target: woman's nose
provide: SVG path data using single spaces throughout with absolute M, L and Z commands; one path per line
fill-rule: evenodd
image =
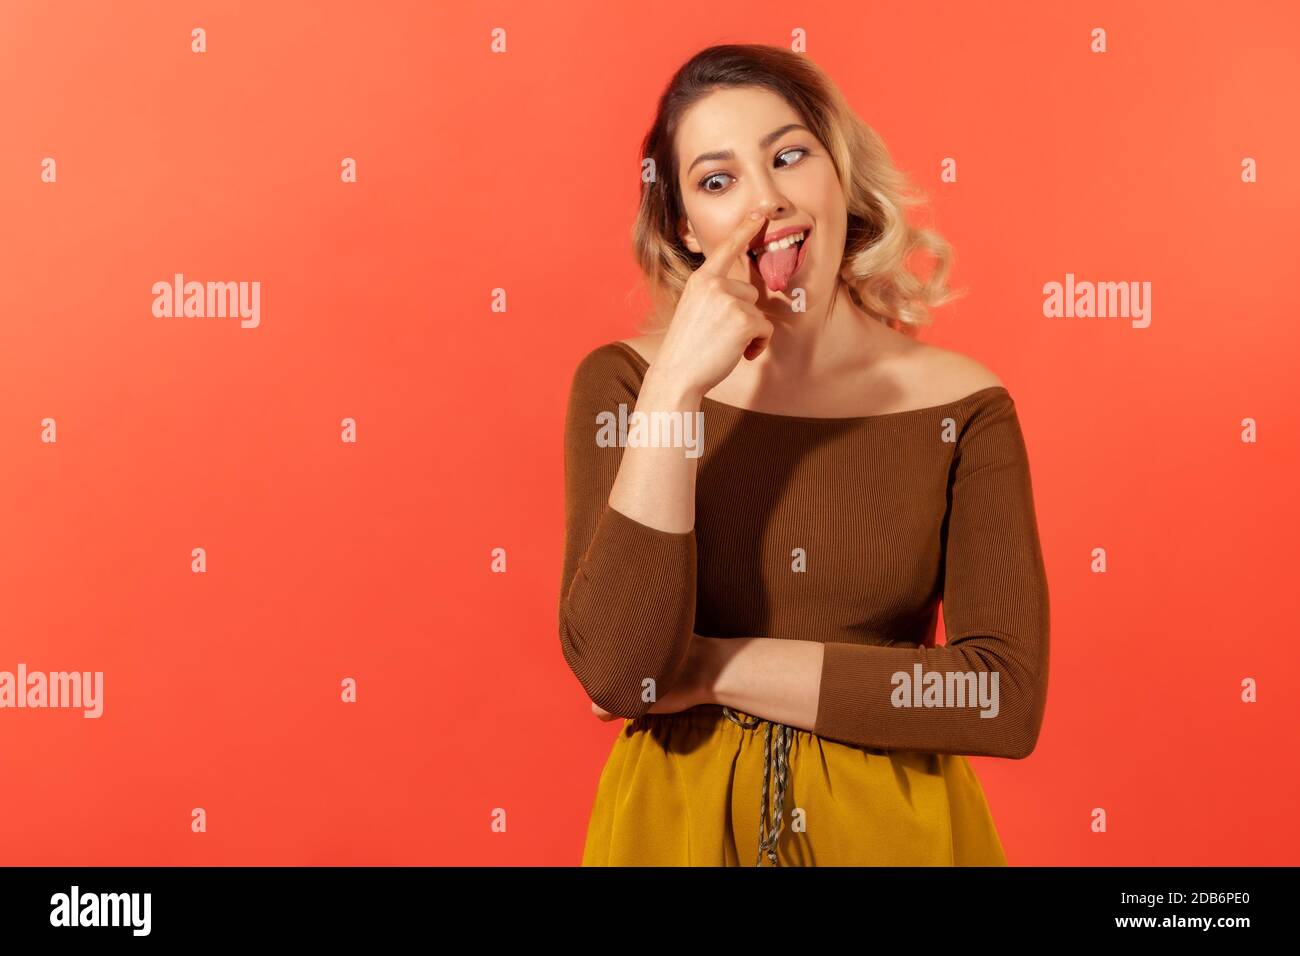
M 782 215 L 789 210 L 790 205 L 786 198 L 778 192 L 771 185 L 762 187 L 754 205 L 766 216 L 770 218 Z

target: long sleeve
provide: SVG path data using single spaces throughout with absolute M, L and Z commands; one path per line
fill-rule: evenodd
M 604 448 L 598 443 L 599 413 L 617 414 L 622 403 L 630 414 L 637 400 L 640 379 L 626 351 L 610 342 L 585 355 L 574 373 L 566 416 L 564 437 L 566 529 L 559 609 L 559 634 L 565 660 L 592 701 L 616 716 L 635 718 L 651 709 L 646 680 L 653 680 L 657 697 L 665 694 L 689 647 L 695 623 L 696 595 L 696 532 L 671 533 L 642 524 L 609 506 L 609 497 L 624 450 L 617 442 Z
M 1034 508 L 1028 457 L 1013 399 L 1005 392 L 978 406 L 961 427 L 953 457 L 944 545 L 942 602 L 947 640 L 943 647 L 903 647 L 826 643 L 815 733 L 831 739 L 874 748 L 1022 758 L 1033 750 L 1042 724 L 1046 698 L 1049 655 L 1049 594 Z M 963 680 L 967 706 L 955 706 L 957 682 Z M 987 699 L 996 701 L 996 708 L 976 704 L 981 682 Z M 917 664 L 923 680 L 917 685 Z

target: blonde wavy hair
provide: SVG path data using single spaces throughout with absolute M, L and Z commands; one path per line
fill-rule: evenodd
M 669 324 L 687 279 L 705 258 L 687 249 L 675 230 L 684 213 L 674 139 L 682 116 L 692 105 L 718 88 L 761 87 L 782 96 L 829 153 L 843 188 L 847 212 L 846 244 L 838 275 L 855 305 L 865 313 L 903 332 L 933 323 L 929 311 L 966 293 L 950 290 L 945 283 L 954 257 L 950 245 L 934 230 L 910 225 L 905 211 L 927 200 L 893 164 L 881 137 L 853 112 L 838 89 L 825 73 L 804 56 L 778 47 L 754 44 L 713 45 L 696 54 L 676 72 L 660 99 L 654 121 L 640 148 L 642 169 L 653 159 L 651 178 L 643 174 L 638 214 L 632 230 L 633 254 L 648 284 L 652 307 L 640 331 L 660 331 Z M 907 269 L 908 258 L 919 249 L 931 253 L 936 265 L 924 280 Z

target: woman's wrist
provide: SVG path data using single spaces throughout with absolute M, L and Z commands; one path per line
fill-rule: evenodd
M 719 704 L 717 697 L 718 679 L 727 657 L 727 639 L 706 637 L 695 635 L 692 643 L 695 660 L 692 670 L 695 676 L 693 692 L 698 704 Z
M 683 384 L 681 377 L 650 365 L 643 378 L 638 397 L 637 410 L 649 411 L 697 410 L 701 404 L 702 394 L 697 388 Z

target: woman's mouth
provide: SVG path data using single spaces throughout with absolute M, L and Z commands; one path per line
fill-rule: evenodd
M 791 279 L 801 268 L 806 258 L 806 241 L 812 228 L 808 226 L 790 232 L 776 240 L 759 244 L 748 252 L 750 260 L 755 263 L 769 291 L 782 292 L 788 288 Z

